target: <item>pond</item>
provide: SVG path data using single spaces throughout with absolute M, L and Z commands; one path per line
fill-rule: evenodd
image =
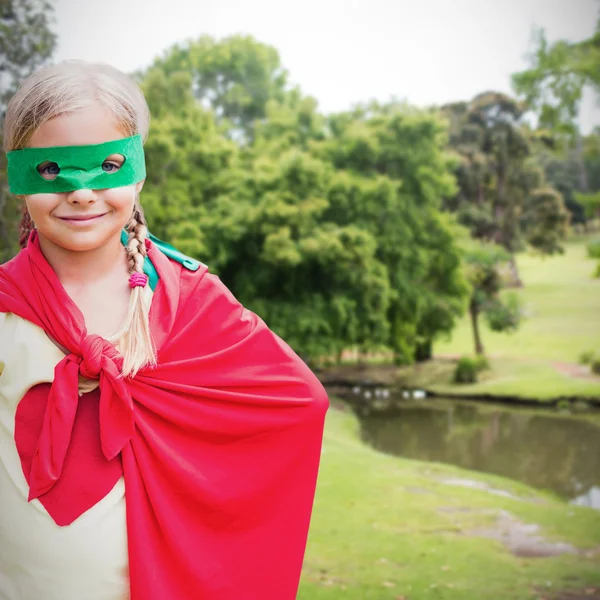
M 537 488 L 550 490 L 575 503 L 600 509 L 600 425 L 591 420 L 521 409 L 510 409 L 503 406 L 438 399 L 413 400 L 407 399 L 395 400 L 393 412 L 379 412 L 365 409 L 365 405 L 356 403 L 356 397 L 353 403 L 360 421 L 363 440 L 380 451 L 408 458 L 448 463 L 469 469 L 500 475 L 524 482 Z

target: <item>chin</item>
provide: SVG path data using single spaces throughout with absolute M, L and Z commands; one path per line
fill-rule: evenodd
M 73 252 L 88 252 L 97 250 L 114 242 L 115 238 L 120 238 L 121 228 L 110 231 L 83 231 L 75 233 L 70 232 L 68 235 L 50 235 L 39 232 L 52 244 L 66 251 Z

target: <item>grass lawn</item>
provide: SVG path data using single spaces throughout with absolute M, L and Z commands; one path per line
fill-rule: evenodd
M 397 369 L 397 380 L 407 387 L 424 388 L 440 394 L 471 396 L 479 396 L 486 394 L 501 396 L 510 396 L 541 401 L 545 401 L 564 396 L 575 397 L 600 398 L 600 378 L 593 380 L 571 377 L 557 371 L 549 362 L 541 360 L 540 359 L 495 358 L 490 361 L 490 369 L 480 373 L 478 382 L 474 384 L 458 384 L 451 382 L 456 362 L 449 360 L 433 360 L 423 364 Z
M 572 506 L 522 484 L 453 467 L 398 458 L 380 454 L 364 445 L 358 438 L 358 423 L 351 413 L 330 409 L 327 419 L 320 476 L 298 600 L 481 600 L 529 600 L 552 597 L 565 589 L 589 589 L 600 584 L 600 514 L 590 509 Z M 518 557 L 509 552 L 501 542 L 478 535 L 475 530 L 495 529 L 499 518 L 510 518 L 524 524 L 541 526 L 540 534 L 548 541 L 569 543 L 578 549 L 577 553 L 545 558 Z M 475 488 L 457 486 L 456 481 L 472 482 Z
M 453 331 L 451 339 L 438 341 L 434 347 L 434 360 L 418 365 L 390 370 L 392 355 L 383 353 L 369 357 L 366 367 L 356 367 L 356 358 L 349 354 L 341 367 L 324 369 L 330 375 L 337 372 L 338 377 L 349 379 L 354 375 L 388 384 L 397 383 L 404 386 L 424 388 L 442 394 L 469 396 L 491 395 L 516 397 L 542 401 L 564 397 L 600 398 L 600 378 L 575 372 L 581 353 L 592 350 L 600 358 L 600 279 L 591 277 L 597 264 L 595 260 L 587 258 L 586 246 L 591 237 L 573 239 L 566 244 L 564 255 L 547 258 L 525 253 L 518 256 L 517 261 L 524 288 L 509 292 L 520 294 L 525 314 L 520 327 L 515 333 L 497 333 L 490 330 L 482 317 L 481 322 L 482 338 L 491 369 L 480 374 L 478 384 L 454 385 L 452 378 L 456 358 L 463 355 L 474 356 L 472 333 L 469 317 L 465 315 Z
M 518 255 L 517 261 L 524 288 L 516 292 L 520 294 L 525 310 L 525 317 L 518 331 L 512 334 L 491 332 L 483 322 L 482 337 L 486 353 L 493 357 L 524 357 L 577 363 L 581 352 L 593 349 L 600 356 L 600 279 L 591 278 L 597 261 L 587 258 L 586 245 L 591 239 L 580 238 L 569 241 L 566 246 L 564 255 L 547 258 L 526 254 Z M 466 316 L 454 331 L 451 340 L 435 343 L 435 354 L 472 354 L 474 346 L 470 324 Z

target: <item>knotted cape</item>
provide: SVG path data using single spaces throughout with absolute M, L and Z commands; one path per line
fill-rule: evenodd
M 159 275 L 150 310 L 150 326 L 157 349 L 158 367 L 140 370 L 133 378 L 121 376 L 122 356 L 101 336 L 87 334 L 83 318 L 43 255 L 34 231 L 25 250 L 0 267 L 0 312 L 11 312 L 41 327 L 50 338 L 69 352 L 55 367 L 54 381 L 32 387 L 18 404 L 15 421 L 15 441 L 32 499 L 37 498 L 58 525 L 67 526 L 104 497 L 123 476 L 125 483 L 131 600 L 292 600 L 296 597 L 315 490 L 328 397 L 318 380 L 300 358 L 253 313 L 245 309 L 205 266 L 192 273 L 162 254 L 150 240 L 146 240 L 148 255 Z M 78 376 L 100 380 L 97 390 L 78 396 Z

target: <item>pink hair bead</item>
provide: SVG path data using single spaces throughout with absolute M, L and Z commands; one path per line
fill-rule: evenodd
M 131 288 L 140 287 L 145 287 L 148 281 L 148 276 L 145 274 L 135 272 L 130 276 L 129 280 L 129 284 Z

